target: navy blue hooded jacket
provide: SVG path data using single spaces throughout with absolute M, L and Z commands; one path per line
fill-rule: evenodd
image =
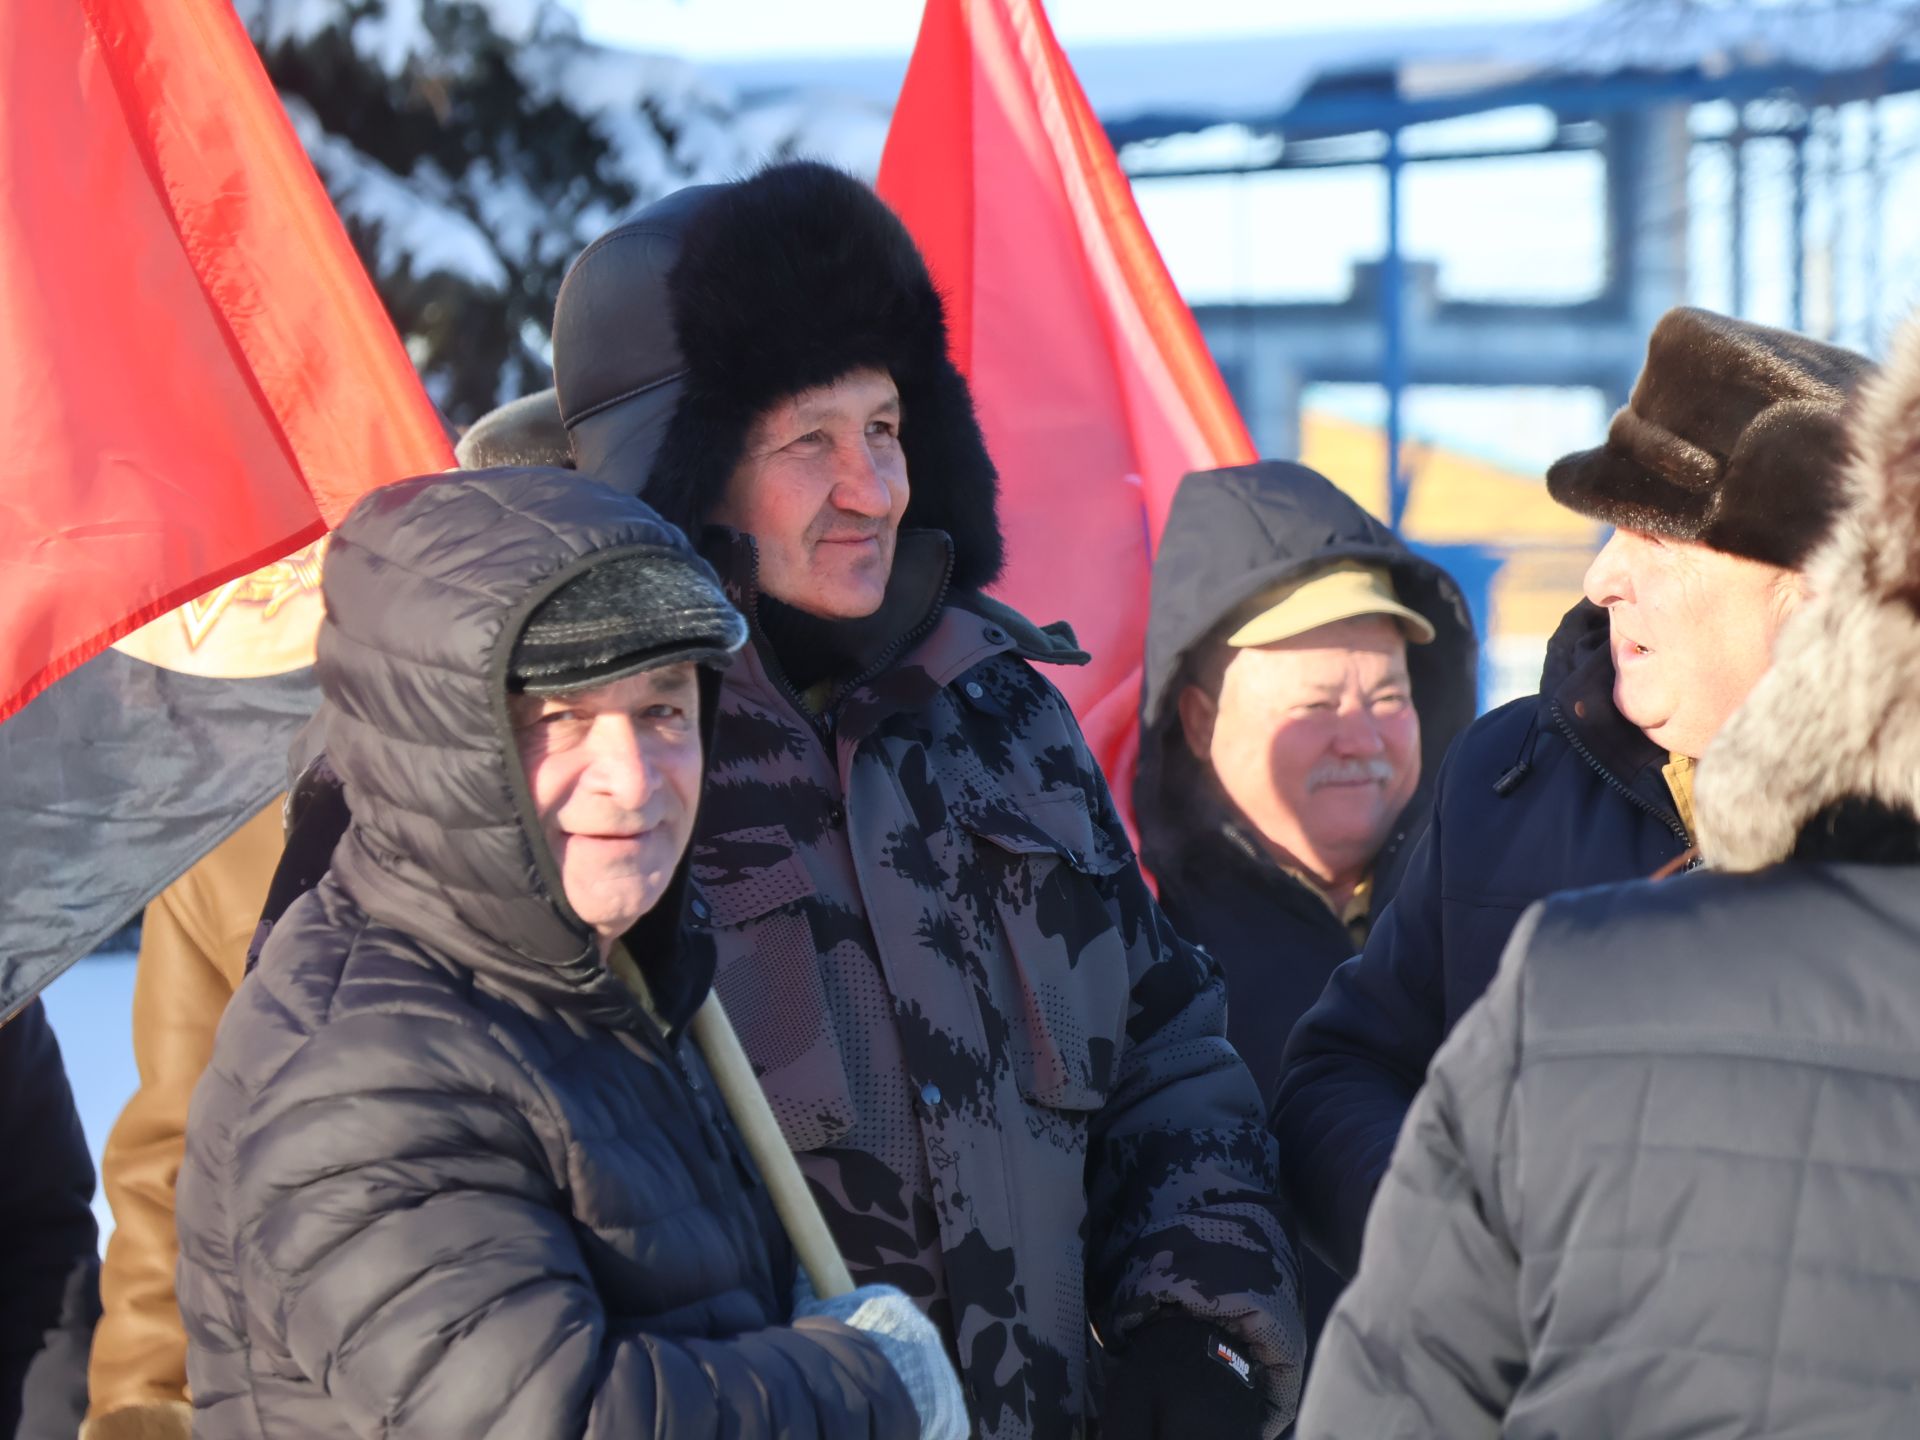
M 1255 841 L 1212 777 L 1187 749 L 1177 710 L 1187 657 L 1254 598 L 1344 559 L 1387 567 L 1399 598 L 1435 626 L 1434 643 L 1408 646 L 1409 676 L 1421 726 L 1422 782 L 1374 864 L 1374 914 L 1389 898 L 1428 814 L 1434 776 L 1451 742 L 1474 717 L 1478 646 L 1464 599 L 1451 576 L 1410 549 L 1328 479 L 1298 463 L 1266 461 L 1188 475 L 1177 493 L 1156 556 L 1141 709 L 1141 755 L 1134 795 L 1143 861 L 1157 878 L 1163 908 L 1183 935 L 1203 945 L 1222 964 L 1229 986 L 1228 1035 L 1265 1094 L 1277 1083 L 1282 1048 L 1295 1022 L 1320 996 L 1334 968 L 1354 953 L 1349 931 L 1320 896 L 1289 874 Z
M 428 477 L 372 491 L 333 535 L 318 661 L 325 746 L 353 814 L 324 878 L 285 912 L 227 1011 L 192 1105 L 177 1193 L 180 1297 L 197 1434 L 203 1440 L 272 1436 L 566 1440 L 724 1435 L 739 1440 L 844 1436 L 899 1440 L 920 1432 L 911 1398 L 870 1339 L 825 1317 L 791 1322 L 795 1264 L 768 1197 L 684 1028 L 711 988 L 712 944 L 679 924 L 692 870 L 688 859 L 622 942 L 649 985 L 653 1013 L 609 968 L 569 903 L 510 734 L 506 667 L 527 615 L 568 580 L 614 558 L 691 556 L 685 541 L 638 502 L 562 472 L 517 468 Z M 718 678 L 705 672 L 702 713 L 709 716 Z
M 1344 1275 L 1357 1269 L 1364 1222 L 1406 1113 L 1442 1040 L 1490 983 L 1510 934 L 1528 904 L 1559 891 L 1648 877 L 1692 846 L 1661 771 L 1671 757 L 1619 714 L 1612 702 L 1613 670 L 1604 611 L 1584 602 L 1567 616 L 1550 644 L 1540 692 L 1484 715 L 1464 732 L 1440 769 L 1429 830 L 1414 847 L 1393 901 L 1379 917 L 1363 953 L 1335 970 L 1324 995 L 1299 1023 L 1288 1042 L 1271 1120 L 1283 1155 L 1282 1183 L 1308 1245 Z
M 0 1030 L 0 1150 L 7 1178 L 0 1182 L 0 1435 L 25 1440 L 67 1440 L 76 1433 L 87 1405 L 86 1367 L 93 1325 L 99 1314 L 97 1228 L 91 1207 L 96 1177 L 56 1041 L 40 1001 L 33 1000 Z
M 1265 1093 L 1275 1087 L 1288 1034 L 1356 946 L 1349 930 L 1319 894 L 1286 871 L 1257 839 L 1185 743 L 1177 703 L 1188 656 L 1254 598 L 1341 560 L 1386 566 L 1399 598 L 1435 626 L 1434 642 L 1407 647 L 1412 696 L 1421 724 L 1422 782 L 1376 858 L 1372 877 L 1374 914 L 1387 902 L 1428 815 L 1434 775 L 1450 744 L 1475 713 L 1477 644 L 1465 601 L 1451 576 L 1422 558 L 1322 475 L 1296 463 L 1270 461 L 1188 475 L 1176 494 L 1156 557 L 1141 710 L 1141 755 L 1134 796 L 1144 862 L 1157 878 L 1163 908 L 1179 933 L 1203 946 L 1221 966 L 1228 984 L 1228 1037 Z M 1302 1256 L 1302 1310 L 1311 1342 L 1340 1290 L 1339 1278 Z

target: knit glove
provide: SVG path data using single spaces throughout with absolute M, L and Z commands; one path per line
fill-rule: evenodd
M 823 1317 L 841 1322 L 871 1339 L 910 1395 L 921 1424 L 921 1440 L 967 1440 L 971 1428 L 962 1391 L 938 1331 L 903 1292 L 891 1285 L 867 1285 L 841 1296 L 822 1300 L 815 1296 L 803 1273 L 795 1288 L 794 1318 Z
M 1181 1314 L 1153 1320 L 1134 1332 L 1125 1349 L 1116 1355 L 1100 1409 L 1099 1440 L 1260 1440 L 1268 1414 L 1255 1371 L 1239 1343 L 1202 1321 Z

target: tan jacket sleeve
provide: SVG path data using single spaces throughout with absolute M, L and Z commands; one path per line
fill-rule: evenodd
M 187 1435 L 186 1341 L 173 1296 L 177 1249 L 173 1190 L 182 1159 L 189 1101 L 211 1053 L 217 1024 L 243 975 L 246 955 L 283 847 L 280 799 L 276 799 L 151 902 L 146 911 L 134 989 L 131 1025 L 140 1086 L 115 1124 L 102 1157 L 102 1180 L 115 1219 L 101 1280 L 103 1314 L 96 1330 L 89 1367 L 90 1409 L 83 1440 Z

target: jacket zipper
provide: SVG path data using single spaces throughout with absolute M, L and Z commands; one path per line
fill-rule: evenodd
M 1660 820 L 1689 848 L 1694 847 L 1694 840 L 1685 827 L 1677 818 L 1669 815 L 1635 792 L 1604 766 L 1578 736 L 1566 719 L 1558 700 L 1550 702 L 1554 721 L 1576 752 L 1609 786 L 1638 808 Z
M 883 650 L 881 654 L 867 669 L 836 691 L 825 713 L 830 714 L 844 698 L 883 673 L 903 653 L 930 633 L 943 611 L 950 589 L 952 565 L 950 561 L 934 598 L 922 619 Z
M 764 668 L 778 692 L 824 744 L 830 740 L 830 726 L 826 723 L 825 712 L 817 715 L 806 705 L 799 692 L 772 651 L 771 643 L 766 643 L 758 614 L 757 555 L 752 568 L 748 615 L 751 631 L 764 645 L 762 656 Z

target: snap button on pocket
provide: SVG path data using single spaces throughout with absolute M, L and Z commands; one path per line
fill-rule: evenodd
M 920 1098 L 929 1108 L 939 1106 L 942 1097 L 942 1093 L 937 1085 L 932 1083 L 927 1083 L 920 1089 Z
M 977 682 L 968 682 L 964 688 L 966 694 L 973 699 L 978 700 L 984 697 L 984 688 Z
M 1003 644 L 1008 638 L 1007 633 L 1002 629 L 996 626 L 988 626 L 983 633 L 984 639 L 990 644 Z

